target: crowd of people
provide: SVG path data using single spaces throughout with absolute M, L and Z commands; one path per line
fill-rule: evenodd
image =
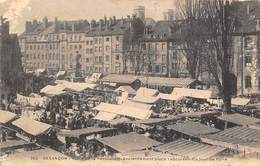
M 209 103 L 199 100 L 188 98 L 182 98 L 179 100 L 175 101 L 175 103 L 174 104 L 170 104 L 166 102 L 160 105 L 160 109 L 159 107 L 161 113 L 165 113 L 169 115 L 177 115 L 183 113 L 197 112 L 208 111 L 213 110 L 211 105 Z
M 89 107 L 87 104 L 83 104 L 77 101 L 79 99 L 75 95 L 68 98 L 62 97 L 58 97 L 52 100 L 48 104 L 46 108 L 42 113 L 40 119 L 41 122 L 47 123 L 60 128 L 71 129 L 69 130 L 84 128 L 88 127 L 93 125 L 91 120 L 90 119 L 94 117 L 94 113 L 89 111 Z

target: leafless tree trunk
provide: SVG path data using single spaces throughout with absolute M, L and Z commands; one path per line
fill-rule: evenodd
M 218 88 L 221 93 L 221 96 L 224 102 L 224 113 L 231 113 L 231 105 L 232 87 L 233 87 L 231 79 L 232 77 L 231 65 L 232 61 L 232 35 L 235 29 L 236 18 L 232 13 L 232 7 L 229 0 L 220 0 L 210 1 L 208 0 L 206 5 L 207 21 L 207 26 L 209 35 L 208 36 L 208 42 L 209 48 L 206 50 L 209 52 L 208 57 L 209 69 L 214 77 L 217 84 Z
M 203 4 L 204 0 L 182 0 L 178 1 L 178 10 L 179 8 L 178 14 L 180 18 L 183 22 L 181 25 L 181 36 L 183 41 L 182 45 L 182 49 L 181 49 L 186 57 L 187 61 L 187 68 L 191 77 L 197 79 L 199 76 L 198 68 L 200 61 L 200 56 L 204 46 L 206 40 L 205 39 L 204 32 L 202 24 L 205 17 L 205 14 L 203 10 Z

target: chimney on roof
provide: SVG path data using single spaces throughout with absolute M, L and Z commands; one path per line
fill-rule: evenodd
M 65 32 L 67 29 L 67 21 L 64 21 L 63 24 L 63 28 Z
M 134 21 L 136 18 L 136 14 L 133 14 L 132 17 Z
M 111 22 L 112 21 L 108 20 L 105 25 L 106 26 L 106 30 L 109 30 L 111 26 Z
M 96 23 L 97 22 L 93 19 L 92 18 L 90 25 L 90 29 L 91 31 L 94 27 Z
M 30 21 L 26 21 L 25 28 L 25 32 L 27 33 L 31 31 L 32 27 L 32 22 Z
M 121 21 L 121 25 L 125 24 L 124 23 L 124 18 L 122 17 L 120 21 Z
M 104 21 L 106 25 L 107 23 L 107 18 L 108 17 L 104 16 Z
M 47 28 L 48 24 L 48 20 L 46 16 L 45 18 L 44 16 L 43 21 L 44 28 Z
M 72 32 L 75 32 L 76 30 L 76 23 L 72 23 Z
M 112 25 L 113 24 L 113 20 L 111 16 L 109 19 L 110 24 Z
M 101 32 L 102 30 L 103 20 L 101 18 L 99 21 L 99 28 Z
M 38 23 L 37 19 L 34 19 L 33 22 L 33 26 L 36 26 Z
M 116 17 L 114 15 L 113 17 L 113 21 L 115 24 L 116 20 Z
M 54 22 L 54 28 L 56 32 L 58 29 L 58 19 L 59 18 L 55 17 Z

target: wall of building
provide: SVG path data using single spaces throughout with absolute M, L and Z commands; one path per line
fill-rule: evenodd
M 258 61 L 259 55 L 257 47 L 258 40 L 259 40 L 257 35 L 255 34 L 246 34 L 244 35 L 238 36 L 234 36 L 233 39 L 233 56 L 234 54 L 233 61 L 233 69 L 234 73 L 237 77 L 237 93 L 240 94 L 245 94 L 243 95 L 259 93 L 260 91 L 260 82 L 259 73 L 260 73 L 258 65 L 259 63 Z

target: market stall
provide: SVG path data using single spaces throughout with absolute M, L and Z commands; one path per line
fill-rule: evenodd
M 156 147 L 155 150 L 160 152 L 183 157 L 183 159 L 205 159 L 216 158 L 222 152 L 226 150 L 226 148 L 221 147 L 207 144 L 190 141 L 183 139 L 178 139 L 178 140 Z
M 151 139 L 145 136 L 139 134 L 133 133 L 126 133 L 128 134 L 115 135 L 117 136 L 110 137 L 106 137 L 98 139 L 97 140 L 106 146 L 107 146 L 121 153 L 129 152 L 138 150 L 142 150 L 154 147 L 160 145 L 161 143 Z

